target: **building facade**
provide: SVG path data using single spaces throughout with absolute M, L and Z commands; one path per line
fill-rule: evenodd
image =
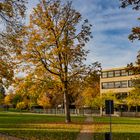
M 126 98 L 128 95 L 129 97 L 129 93 L 133 88 L 132 83 L 132 79 L 136 78 L 135 77 L 135 76 L 131 70 L 126 70 L 126 67 L 122 67 L 120 68 L 106 69 L 102 70 L 102 72 L 100 80 L 100 92 L 101 96 L 103 94 L 108 94 L 110 92 L 114 93 L 114 97 L 115 95 L 117 99 L 122 99 L 122 100 Z M 125 106 L 124 104 L 125 108 L 127 108 L 126 105 Z

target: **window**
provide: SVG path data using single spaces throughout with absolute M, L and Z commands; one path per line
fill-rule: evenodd
M 128 83 L 128 87 L 132 87 L 133 85 L 133 84 L 132 80 L 129 80 Z
M 102 83 L 102 89 L 107 89 L 108 88 L 108 84 L 106 83 Z
M 125 99 L 128 95 L 125 91 L 123 94 L 122 92 L 122 96 L 121 99 Z
M 108 77 L 113 77 L 114 76 L 114 72 L 113 71 L 109 71 L 108 73 Z
M 108 88 L 114 88 L 114 82 L 110 82 L 109 84 L 108 82 Z
M 117 81 L 119 82 L 115 82 L 115 88 L 121 88 L 121 82 Z
M 102 78 L 107 78 L 107 72 L 102 72 Z
M 121 99 L 121 93 L 116 93 L 115 95 L 117 99 Z
M 121 70 L 121 76 L 127 76 L 128 74 L 129 73 L 125 70 Z
M 115 82 L 108 82 L 102 83 L 102 89 L 106 89 L 119 88 L 127 88 L 128 86 L 128 81 L 117 81 Z M 131 84 L 130 82 L 129 84 Z
M 121 81 L 121 86 L 122 88 L 126 88 L 127 86 L 127 81 Z
M 129 70 L 128 73 L 129 75 L 133 75 L 133 71 L 131 70 Z
M 115 95 L 117 99 L 121 100 L 126 98 L 128 95 L 128 93 L 126 92 L 119 92 L 121 93 L 116 93 L 116 95 Z
M 120 70 L 116 70 L 118 71 L 115 71 L 115 77 L 117 77 L 121 75 L 121 71 Z

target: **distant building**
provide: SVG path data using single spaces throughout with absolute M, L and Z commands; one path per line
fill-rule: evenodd
M 132 79 L 136 78 L 135 77 L 135 76 L 131 70 L 127 71 L 126 72 L 126 67 L 122 67 L 120 68 L 105 69 L 103 70 L 102 71 L 100 82 L 100 91 L 101 95 L 105 93 L 112 92 L 113 92 L 118 99 L 122 99 L 122 100 L 126 98 L 129 94 L 130 90 L 132 90 L 133 86 L 132 88 Z M 124 105 L 123 108 L 126 109 L 127 107 L 128 106 Z

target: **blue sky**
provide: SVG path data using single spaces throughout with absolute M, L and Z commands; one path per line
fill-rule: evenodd
M 82 15 L 84 19 L 88 19 L 89 21 L 93 26 L 92 31 L 93 37 L 87 45 L 87 47 L 90 51 L 90 55 L 89 53 L 87 60 L 87 63 L 91 63 L 97 61 L 101 63 L 103 68 L 109 68 L 116 67 L 125 66 L 129 63 L 135 61 L 138 50 L 140 50 L 140 42 L 138 41 L 133 42 L 133 43 L 128 40 L 128 36 L 131 32 L 131 28 L 139 25 L 137 19 L 139 15 L 138 11 L 133 11 L 129 8 L 123 9 L 119 8 L 120 4 L 119 5 L 119 0 L 72 0 L 74 8 L 78 10 Z M 31 9 L 38 3 L 38 0 L 30 0 L 29 4 L 28 5 L 28 14 L 31 13 Z M 67 0 L 62 0 L 65 1 Z

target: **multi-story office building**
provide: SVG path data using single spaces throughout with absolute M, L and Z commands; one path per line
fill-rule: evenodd
M 132 71 L 128 70 L 126 70 L 126 67 L 122 67 L 120 68 L 106 69 L 102 70 L 102 73 L 100 81 L 100 91 L 101 95 L 106 93 L 106 94 L 110 92 L 113 92 L 118 99 L 122 99 L 126 98 L 129 94 L 130 90 L 132 90 L 133 86 L 132 88 L 132 79 L 136 78 L 135 77 L 135 75 L 133 75 Z

